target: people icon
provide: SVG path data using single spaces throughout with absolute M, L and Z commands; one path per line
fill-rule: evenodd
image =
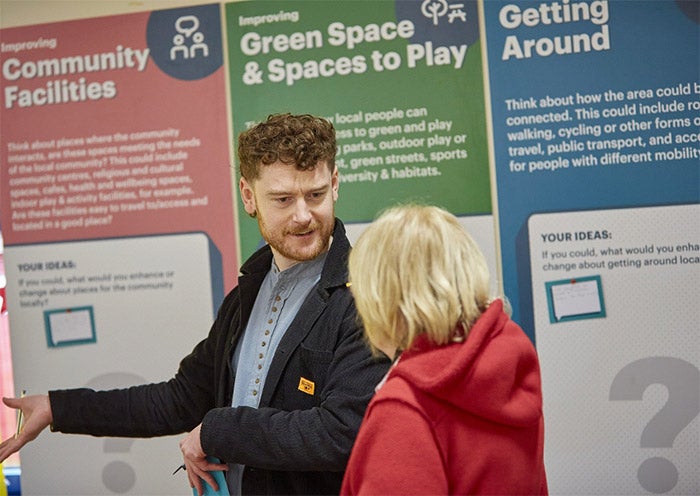
M 170 60 L 174 61 L 180 57 L 187 59 L 198 57 L 198 52 L 201 52 L 201 56 L 208 57 L 209 53 L 209 46 L 204 42 L 205 36 L 201 31 L 198 31 L 200 24 L 199 20 L 196 16 L 190 15 L 186 15 L 178 18 L 175 22 L 175 29 L 177 33 L 173 38 L 173 45 L 170 51 Z M 185 43 L 190 40 L 190 44 Z

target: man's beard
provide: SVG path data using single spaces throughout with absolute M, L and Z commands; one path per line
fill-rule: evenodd
M 291 230 L 285 229 L 283 233 L 273 232 L 268 229 L 262 216 L 258 213 L 257 217 L 259 228 L 264 238 L 269 245 L 281 255 L 285 258 L 299 262 L 309 261 L 314 259 L 327 250 L 333 229 L 333 222 L 326 224 L 320 222 L 314 222 L 308 227 L 303 229 Z M 301 234 L 313 231 L 313 244 L 300 246 L 294 239 L 295 235 Z

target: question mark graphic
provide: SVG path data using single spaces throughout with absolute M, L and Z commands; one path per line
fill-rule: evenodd
M 618 372 L 611 385 L 609 397 L 610 401 L 637 401 L 642 400 L 644 392 L 650 385 L 659 384 L 666 386 L 668 393 L 668 398 L 664 406 L 648 423 L 641 434 L 641 448 L 671 448 L 677 435 L 700 413 L 700 370 L 692 364 L 681 359 L 670 357 L 648 357 L 631 362 Z M 672 462 L 662 457 L 654 457 L 646 460 L 640 465 L 637 472 L 638 480 L 645 490 L 658 494 L 667 492 L 675 487 L 678 481 L 678 470 Z
M 116 460 L 109 463 L 103 468 L 102 475 L 102 480 L 105 486 L 110 490 L 116 493 L 125 493 L 135 485 L 136 479 L 136 474 L 132 467 L 127 463 L 123 461 Z M 105 453 L 128 453 L 134 441 L 133 439 L 110 438 L 105 440 L 104 447 Z
M 102 480 L 105 486 L 114 493 L 125 493 L 131 489 L 135 484 L 136 480 L 136 474 L 133 468 L 126 462 L 117 460 L 109 463 L 103 468 L 102 475 Z M 135 374 L 119 372 L 113 372 L 100 375 L 90 380 L 86 385 L 89 388 L 100 390 L 117 388 L 146 382 L 146 379 Z M 104 445 L 104 449 L 105 453 L 128 453 L 135 439 L 123 438 L 106 438 Z

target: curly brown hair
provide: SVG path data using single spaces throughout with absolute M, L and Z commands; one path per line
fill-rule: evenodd
M 295 166 L 300 170 L 312 169 L 321 161 L 325 161 L 330 171 L 334 171 L 337 148 L 334 126 L 328 120 L 307 114 L 297 115 L 284 113 L 270 115 L 266 120 L 239 134 L 238 147 L 239 166 L 241 176 L 250 181 L 256 179 L 259 175 L 261 165 L 268 165 L 278 161 Z

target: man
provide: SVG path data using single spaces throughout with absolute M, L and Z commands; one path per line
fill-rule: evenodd
M 50 424 L 55 431 L 103 436 L 148 437 L 190 431 L 180 444 L 190 485 L 202 494 L 203 480 L 216 487 L 211 470 L 228 468 L 226 478 L 231 494 L 338 494 L 346 463 L 368 401 L 389 366 L 389 360 L 374 357 L 363 341 L 352 296 L 347 286 L 347 258 L 350 247 L 341 222 L 334 217 L 334 204 L 338 197 L 339 178 L 334 160 L 337 149 L 334 128 L 327 120 L 307 115 L 279 114 L 242 133 L 239 138 L 240 192 L 246 213 L 256 218 L 266 244 L 243 264 L 237 287 L 226 296 L 209 334 L 181 363 L 176 376 L 167 382 L 99 392 L 86 389 L 51 391 L 46 395 L 4 400 L 8 406 L 22 409 L 27 422 L 19 437 L 0 444 L 0 462 L 31 440 Z M 218 457 L 226 464 L 211 463 L 206 456 Z

